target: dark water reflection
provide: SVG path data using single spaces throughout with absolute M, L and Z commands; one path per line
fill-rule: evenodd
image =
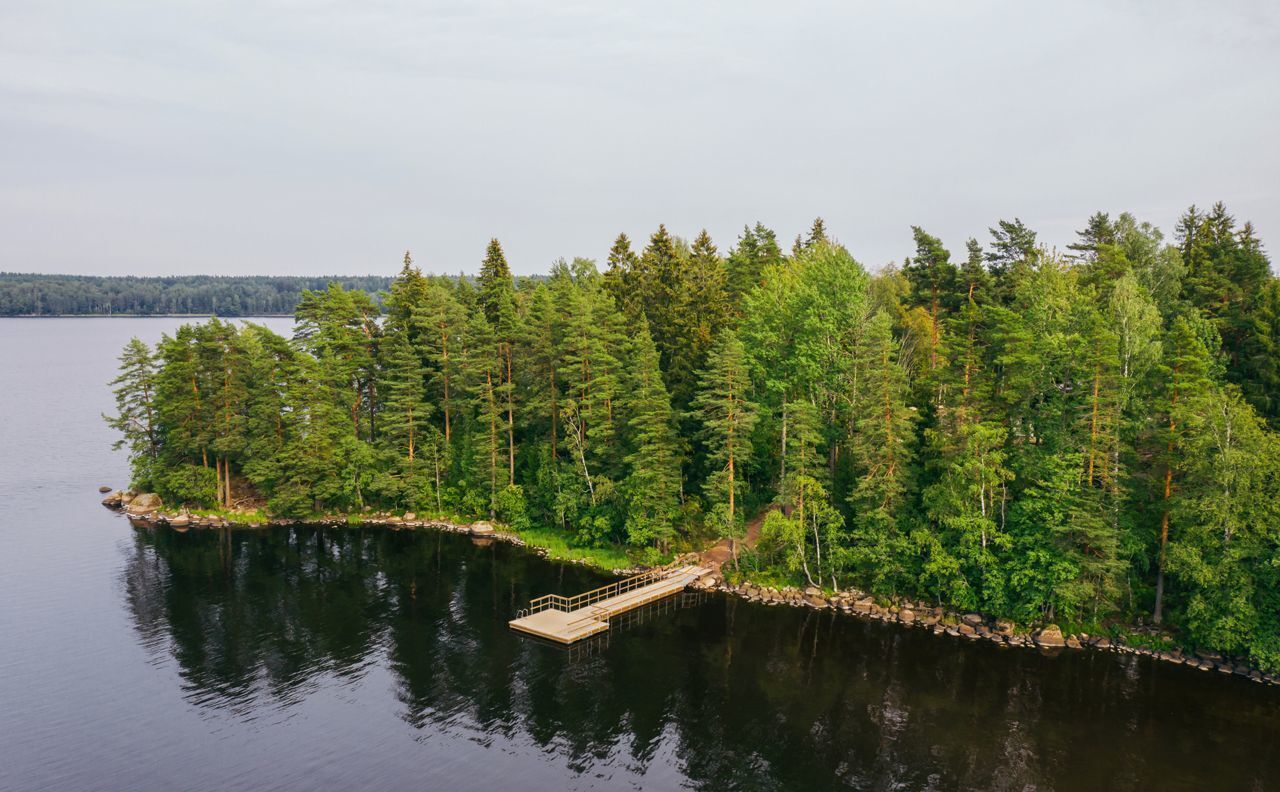
M 525 755 L 555 771 L 536 782 L 543 789 L 577 786 L 688 786 L 712 789 L 936 788 L 941 789 L 1264 789 L 1280 782 L 1271 750 L 1280 725 L 1275 692 L 1246 682 L 1129 657 L 1071 653 L 1056 658 L 945 639 L 829 613 L 760 607 L 715 595 L 682 609 L 679 601 L 629 629 L 617 629 L 591 651 L 570 652 L 518 637 L 505 626 L 510 615 L 536 593 L 583 591 L 601 580 L 581 568 L 549 563 L 504 544 L 475 545 L 468 538 L 436 533 L 294 528 L 249 533 L 138 531 L 123 572 L 130 611 L 148 651 L 175 659 L 190 703 L 250 719 L 267 712 L 284 713 L 325 688 L 359 694 L 366 676 L 389 670 L 402 727 L 415 730 L 419 741 L 438 739 Z M 469 764 L 456 777 L 431 773 L 432 785 L 467 784 Z

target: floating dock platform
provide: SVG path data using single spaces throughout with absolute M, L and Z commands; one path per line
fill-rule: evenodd
M 576 596 L 544 595 L 531 601 L 530 606 L 509 622 L 510 628 L 562 644 L 570 644 L 609 629 L 610 618 L 680 592 L 711 570 L 695 565 L 652 570 Z

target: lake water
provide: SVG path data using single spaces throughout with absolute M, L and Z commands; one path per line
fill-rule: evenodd
M 429 532 L 275 530 L 249 533 L 140 531 L 98 505 L 98 484 L 123 485 L 127 467 L 99 416 L 113 407 L 108 387 L 119 348 L 134 334 L 150 342 L 179 324 L 173 319 L 0 319 L 0 790 L 629 789 L 745 789 L 1256 790 L 1280 788 L 1280 691 L 1245 681 L 1128 656 L 1073 652 L 1054 657 L 940 637 L 827 612 L 758 606 L 717 595 L 674 599 L 572 653 L 511 634 L 505 623 L 533 594 L 584 590 L 602 578 L 581 569 L 545 562 L 515 548 Z

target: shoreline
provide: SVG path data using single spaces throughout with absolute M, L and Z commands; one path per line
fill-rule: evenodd
M 1148 656 L 1155 660 L 1246 679 L 1261 684 L 1280 687 L 1280 673 L 1268 673 L 1223 654 L 1182 648 L 1160 649 L 1133 645 L 1118 638 L 1080 634 L 1064 634 L 1054 623 L 1035 629 L 975 612 L 963 613 L 907 598 L 884 599 L 851 587 L 831 594 L 815 587 L 777 587 L 760 585 L 748 580 L 735 584 L 726 581 L 718 564 L 714 564 L 714 571 L 689 586 L 698 591 L 715 591 L 766 606 L 787 606 L 836 611 L 848 616 L 929 631 L 934 635 L 994 643 L 1001 648 L 1023 648 L 1054 656 L 1066 651 L 1087 651 Z M 347 515 L 326 515 L 313 518 L 270 518 L 240 521 L 221 516 L 192 515 L 187 512 L 167 513 L 149 503 L 134 509 L 130 492 L 113 491 L 102 500 L 102 505 L 126 517 L 134 528 L 161 528 L 184 532 L 191 529 L 257 530 L 288 526 L 341 527 L 366 527 L 394 530 L 433 530 L 469 536 L 475 541 L 497 541 L 524 548 L 545 559 L 589 567 L 608 574 L 626 576 L 645 571 L 645 567 L 609 568 L 586 558 L 565 558 L 485 519 L 467 524 L 440 519 L 417 519 L 415 514 L 361 516 L 353 523 Z M 675 562 L 692 557 L 701 559 L 703 554 L 687 553 L 677 557 Z

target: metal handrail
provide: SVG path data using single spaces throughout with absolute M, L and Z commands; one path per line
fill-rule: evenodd
M 569 598 L 554 594 L 545 595 L 531 600 L 527 610 L 530 614 L 550 609 L 571 613 L 600 601 L 637 589 L 668 576 L 672 567 L 660 567 Z

